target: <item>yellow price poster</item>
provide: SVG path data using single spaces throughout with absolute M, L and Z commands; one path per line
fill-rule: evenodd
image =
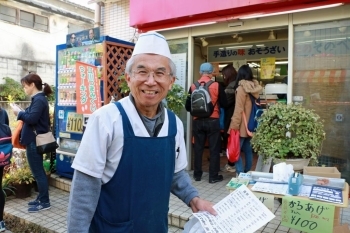
M 267 58 L 261 58 L 261 63 L 260 61 L 261 69 L 261 79 L 273 79 L 275 75 L 275 57 L 269 57 Z
M 68 112 L 67 116 L 66 127 L 66 132 L 78 133 L 82 134 L 83 132 L 83 114 L 79 114 L 74 112 Z
M 314 233 L 326 233 L 333 232 L 334 214 L 335 206 L 324 202 L 315 201 L 304 199 L 290 197 L 284 196 L 282 202 L 281 225 L 291 228 L 299 230 L 303 232 Z

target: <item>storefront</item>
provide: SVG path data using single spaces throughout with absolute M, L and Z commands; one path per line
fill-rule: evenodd
M 327 166 L 336 166 L 342 172 L 342 176 L 350 180 L 350 147 L 350 135 L 348 131 L 350 126 L 350 6 L 348 1 L 344 4 L 332 5 L 334 1 L 322 2 L 324 9 L 309 9 L 300 5 L 307 1 L 256 1 L 252 3 L 241 3 L 237 2 L 235 6 L 224 6 L 209 5 L 213 10 L 204 13 L 203 6 L 195 6 L 177 9 L 180 13 L 171 15 L 164 4 L 158 9 L 160 16 L 154 16 L 150 7 L 142 10 L 148 13 L 146 17 L 137 17 L 136 13 L 130 16 L 131 23 L 141 31 L 156 30 L 163 34 L 168 40 L 173 54 L 183 54 L 182 59 L 186 59 L 182 74 L 183 85 L 185 89 L 195 80 L 199 78 L 198 70 L 201 63 L 207 61 L 217 64 L 217 80 L 220 81 L 220 69 L 227 64 L 231 64 L 239 66 L 240 62 L 248 62 L 252 67 L 257 78 L 261 77 L 260 63 L 262 58 L 275 57 L 276 70 L 272 82 L 282 82 L 284 77 L 288 77 L 288 84 L 287 101 L 292 102 L 296 101 L 302 103 L 305 107 L 313 109 L 324 119 L 326 136 L 320 159 L 321 163 Z M 187 130 L 187 142 L 190 142 L 191 129 L 190 125 L 191 117 L 185 111 L 181 117 Z M 136 9 L 131 0 L 130 10 Z M 164 16 L 163 21 L 154 18 Z M 315 0 L 312 6 L 319 7 Z M 138 24 L 137 18 L 145 22 Z M 189 152 L 192 144 L 187 143 Z M 266 16 L 271 13 L 278 15 Z

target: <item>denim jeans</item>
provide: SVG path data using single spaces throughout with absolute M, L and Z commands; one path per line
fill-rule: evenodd
M 194 139 L 194 177 L 201 177 L 203 172 L 202 169 L 202 158 L 206 140 L 208 137 L 209 148 L 210 154 L 209 177 L 212 178 L 217 176 L 220 169 L 220 157 L 221 143 L 220 124 L 219 119 L 211 118 L 206 118 L 204 119 L 197 119 L 193 121 L 192 131 Z
M 253 155 L 252 148 L 250 142 L 251 138 L 250 137 L 244 138 L 245 137 L 240 137 L 240 144 L 241 152 L 243 151 L 245 154 L 245 165 L 243 169 L 243 166 L 242 155 L 241 153 L 239 159 L 236 163 L 236 171 L 237 175 L 242 172 L 249 172 L 252 166 Z
M 32 142 L 26 146 L 27 158 L 30 168 L 35 179 L 37 183 L 39 193 L 36 199 L 41 202 L 44 203 L 48 203 L 50 202 L 49 198 L 48 185 L 48 181 L 43 165 L 43 156 L 42 154 L 38 154 L 36 148 L 36 142 Z

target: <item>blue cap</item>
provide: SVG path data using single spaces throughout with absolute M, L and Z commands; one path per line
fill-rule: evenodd
M 200 69 L 200 73 L 206 73 L 211 74 L 213 71 L 213 67 L 211 63 L 203 63 L 202 65 L 201 63 Z

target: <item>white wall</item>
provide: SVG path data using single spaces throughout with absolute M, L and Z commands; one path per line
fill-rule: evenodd
M 126 41 L 132 41 L 133 38 L 137 38 L 137 34 L 136 29 L 129 26 L 129 0 L 122 0 L 112 3 L 105 3 L 104 11 L 102 16 L 103 20 L 102 25 L 103 23 L 103 34 L 119 39 Z
M 9 77 L 18 81 L 30 71 L 36 72 L 43 80 L 53 86 L 55 82 L 56 45 L 66 43 L 66 35 L 69 31 L 68 24 L 72 23 L 86 29 L 94 26 L 92 25 L 58 15 L 49 15 L 49 32 L 44 32 L 0 21 L 1 34 L 0 39 L 0 83 L 3 83 L 3 77 Z M 27 6 L 19 3 L 1 2 L 1 4 L 23 10 L 40 15 L 42 15 L 42 10 Z

